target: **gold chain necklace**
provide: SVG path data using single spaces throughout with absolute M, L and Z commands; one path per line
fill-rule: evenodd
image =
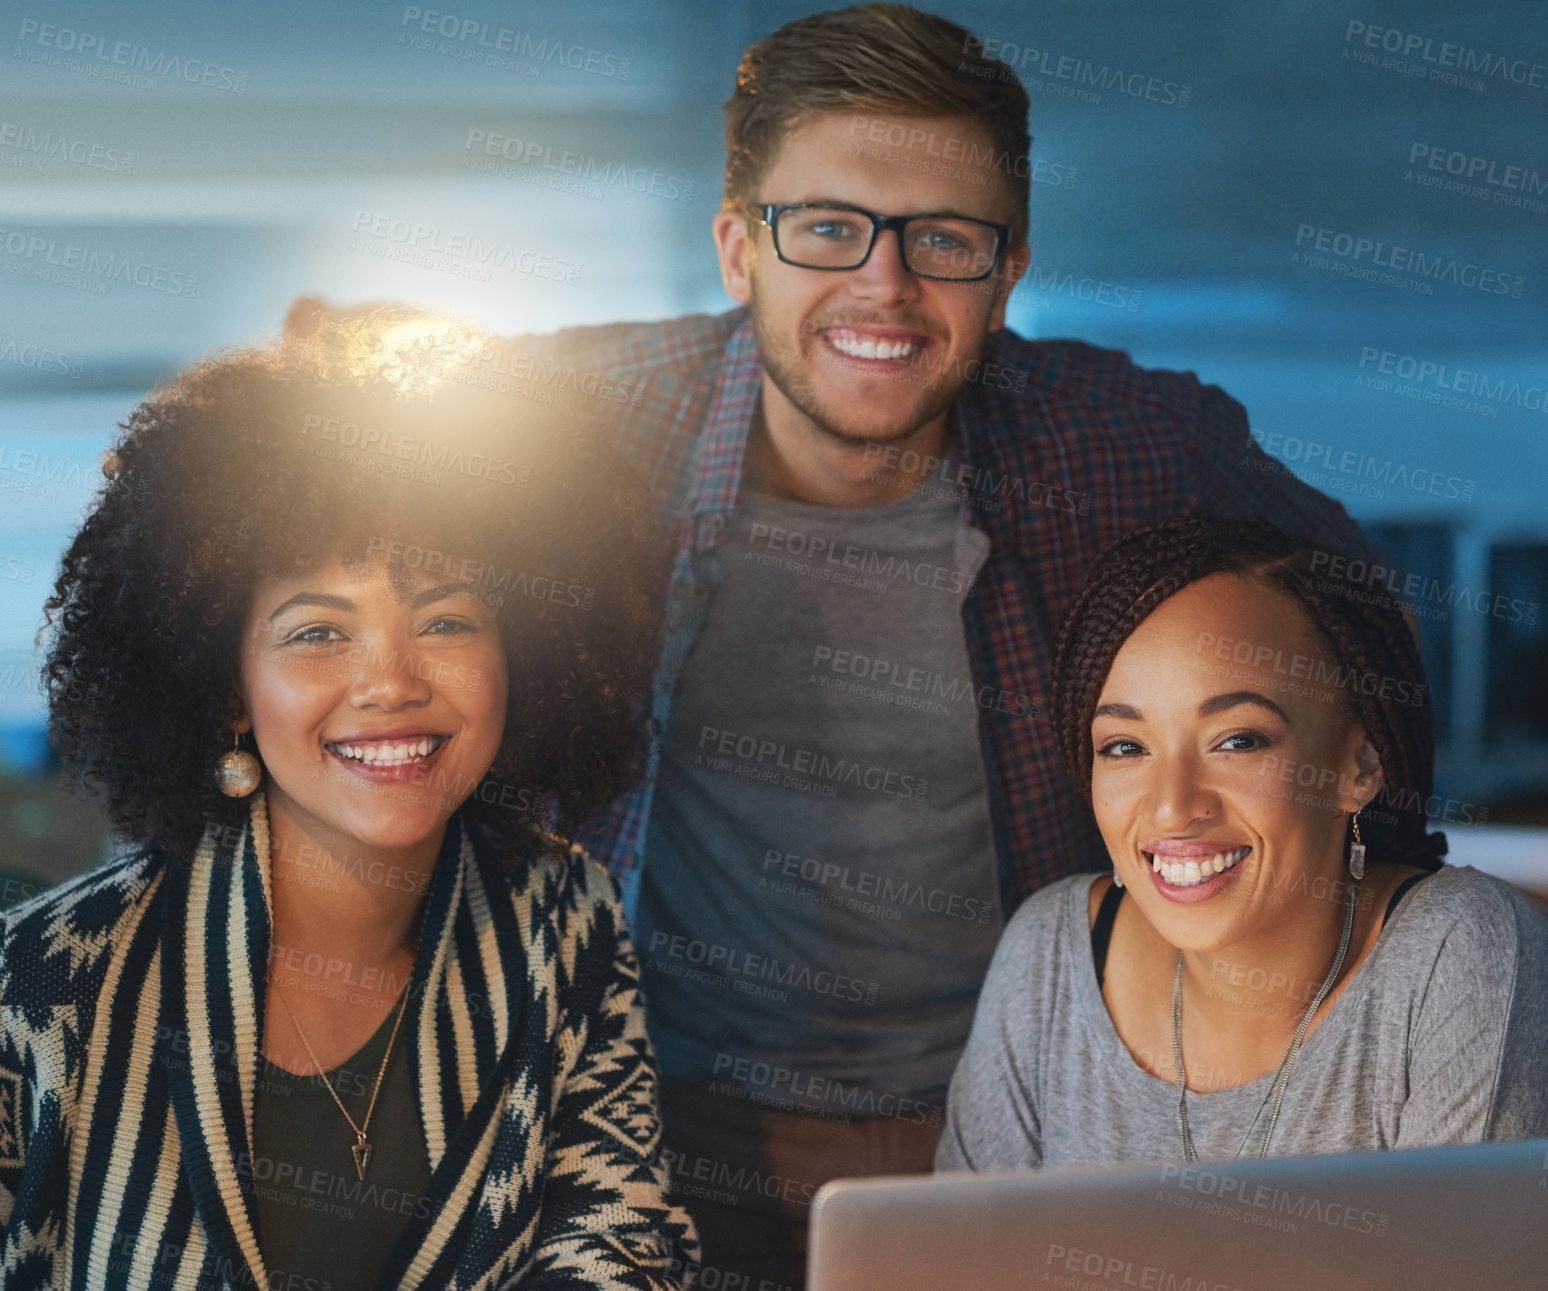
M 307 1040 L 295 1014 L 279 985 L 275 981 L 274 988 L 286 1010 L 311 1060 L 340 1110 L 356 1135 L 356 1143 L 350 1146 L 359 1178 L 363 1183 L 373 1148 L 365 1136 L 387 1068 L 408 996 L 407 985 L 402 994 L 389 1043 L 381 1064 L 366 1115 L 362 1123 L 357 1125 L 342 1102 Z

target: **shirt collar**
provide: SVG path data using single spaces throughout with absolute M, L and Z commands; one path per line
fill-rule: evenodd
M 763 370 L 757 347 L 753 321 L 750 312 L 727 342 L 716 388 L 695 453 L 693 484 L 688 499 L 689 514 L 696 517 L 708 513 L 729 513 L 735 509 L 753 416 L 762 387 Z

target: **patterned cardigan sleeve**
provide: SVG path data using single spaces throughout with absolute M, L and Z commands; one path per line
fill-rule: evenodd
M 71 1048 L 69 1027 L 54 1020 L 68 1015 L 83 1034 L 90 1027 L 73 992 L 67 958 L 50 936 L 54 930 L 46 912 L 19 920 L 14 909 L 0 916 L 0 1288 L 11 1285 L 8 1278 L 25 1270 L 40 1270 L 37 1286 L 45 1285 L 57 1248 L 64 1219 L 62 1201 L 67 1194 L 71 1115 L 84 1056 L 83 1048 Z M 80 976 L 89 978 L 91 955 L 77 952 L 75 967 L 86 966 Z
M 680 1291 L 699 1258 L 698 1241 L 687 1213 L 666 1199 L 667 1172 L 661 1158 L 656 1063 L 646 1032 L 636 953 L 624 927 L 614 883 L 596 863 L 577 854 L 572 861 L 573 886 L 590 891 L 592 925 L 579 951 L 574 980 L 581 999 L 592 995 L 581 985 L 588 972 L 580 961 L 593 959 L 607 976 L 598 1006 L 586 1010 L 583 1044 L 557 1090 L 548 1146 L 545 1192 L 533 1262 L 520 1284 L 522 1291 L 593 1288 L 603 1291 Z

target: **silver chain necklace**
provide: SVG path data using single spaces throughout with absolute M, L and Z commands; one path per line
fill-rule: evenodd
M 1350 885 L 1340 942 L 1331 966 L 1316 995 L 1303 1016 L 1276 1074 L 1275 1080 L 1249 1125 L 1232 1159 L 1239 1158 L 1266 1106 L 1272 1101 L 1271 1114 L 1257 1153 L 1259 1159 L 1266 1157 L 1271 1137 L 1278 1120 L 1290 1076 L 1312 1018 L 1336 981 L 1350 942 L 1359 882 Z M 1185 1158 L 1189 1163 L 1198 1161 L 1191 1134 L 1186 1109 L 1186 1079 L 1182 1053 L 1182 981 L 1183 953 L 1179 951 L 1174 979 L 1173 1004 L 1173 1046 L 1175 1082 L 1178 1093 L 1177 1118 Z

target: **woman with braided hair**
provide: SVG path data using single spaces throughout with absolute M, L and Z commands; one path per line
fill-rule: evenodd
M 1441 866 L 1446 840 L 1425 828 L 1434 759 L 1431 714 L 1416 637 L 1392 601 L 1320 576 L 1313 550 L 1263 522 L 1191 515 L 1136 530 L 1097 559 L 1058 639 L 1052 716 L 1066 767 L 1087 790 L 1110 857 L 1111 875 L 1078 875 L 1036 892 L 1008 923 L 980 999 L 972 1035 L 954 1079 L 937 1169 L 995 1170 L 1052 1164 L 1166 1161 L 1335 1152 L 1548 1136 L 1548 921 L 1514 888 L 1472 869 Z

